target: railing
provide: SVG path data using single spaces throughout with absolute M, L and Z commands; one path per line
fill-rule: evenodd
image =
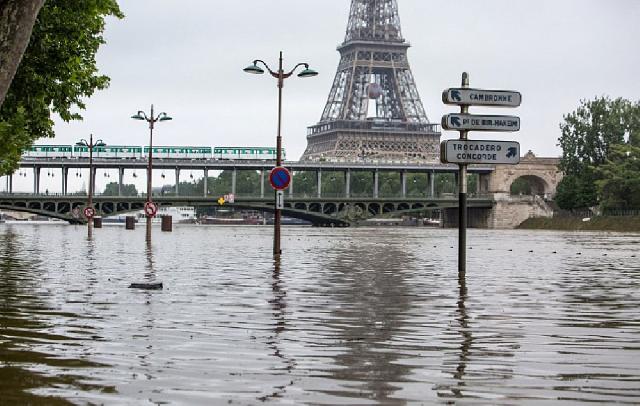
M 425 132 L 435 134 L 440 134 L 440 127 L 438 124 L 422 123 L 410 123 L 392 120 L 369 120 L 365 121 L 355 120 L 339 120 L 320 123 L 316 125 L 308 127 L 308 136 L 313 136 L 317 134 L 339 129 L 346 130 L 378 130 L 416 132 Z
M 333 199 L 354 199 L 383 200 L 387 199 L 398 200 L 404 199 L 411 200 L 415 199 L 440 200 L 448 200 L 457 199 L 457 193 L 448 193 L 448 192 L 436 193 L 433 197 L 428 193 L 407 193 L 404 197 L 400 194 L 379 194 L 378 197 L 374 197 L 372 192 L 351 192 L 347 198 L 345 192 L 330 192 L 322 193 L 320 197 L 315 193 L 307 193 L 303 192 L 290 194 L 285 191 L 285 201 L 292 198 L 296 199 L 313 200 L 318 199 L 322 200 Z M 41 193 L 37 194 L 31 193 L 14 193 L 0 192 L 0 197 L 16 199 L 28 199 L 33 198 L 37 199 L 48 198 L 52 198 L 57 200 L 64 199 L 86 199 L 88 194 L 72 193 L 74 194 L 51 193 Z M 208 199 L 213 201 L 229 192 L 213 192 L 206 195 L 200 194 L 181 195 L 154 193 L 152 197 L 163 199 Z M 146 199 L 146 193 L 141 193 L 137 195 L 117 195 L 96 193 L 93 198 L 106 199 L 114 199 L 125 200 L 129 198 L 134 199 Z M 236 193 L 234 198 L 247 200 L 256 199 L 268 199 L 273 198 L 273 190 L 265 190 L 265 194 L 262 198 L 259 193 Z M 468 197 L 472 199 L 491 200 L 493 195 L 485 193 L 469 193 Z

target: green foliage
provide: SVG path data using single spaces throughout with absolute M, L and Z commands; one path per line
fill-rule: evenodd
M 14 78 L 6 98 L 0 109 L 0 175 L 10 172 L 15 168 L 21 151 L 27 148 L 38 138 L 54 136 L 51 113 L 57 114 L 65 121 L 82 119 L 77 110 L 86 108 L 83 100 L 98 90 L 106 88 L 109 82 L 108 77 L 99 74 L 96 66 L 95 55 L 100 45 L 105 43 L 102 34 L 107 16 L 123 17 L 115 0 L 47 0 L 37 19 L 29 44 Z
M 597 189 L 595 183 L 595 177 L 592 169 L 587 169 L 585 174 L 581 176 L 575 175 L 566 175 L 558 185 L 556 192 L 555 201 L 561 209 L 570 210 L 581 208 L 594 207 L 597 203 Z
M 601 204 L 602 209 L 635 209 L 640 208 L 640 147 L 629 145 L 613 145 L 605 163 L 596 169 L 600 178 L 596 183 Z
M 106 185 L 103 194 L 107 196 L 118 196 L 118 182 L 111 182 Z M 122 189 L 122 196 L 137 196 L 138 192 L 134 184 L 123 184 Z
M 566 175 L 579 175 L 586 166 L 597 166 L 605 162 L 610 146 L 614 144 L 623 144 L 625 140 L 625 134 L 634 134 L 635 139 L 640 131 L 640 105 L 621 98 L 612 100 L 607 97 L 601 97 L 591 101 L 583 101 L 576 111 L 564 116 L 564 122 L 560 126 L 562 133 L 559 143 L 563 151 L 560 168 Z
M 600 192 L 600 201 L 604 204 L 620 204 L 610 194 L 602 195 L 606 191 L 612 190 L 607 180 L 614 172 L 601 170 L 601 166 L 609 160 L 611 151 L 627 142 L 631 145 L 640 145 L 640 102 L 633 103 L 621 98 L 612 100 L 607 97 L 602 97 L 589 101 L 582 101 L 577 110 L 565 116 L 564 121 L 560 126 L 562 134 L 558 142 L 564 152 L 559 166 L 565 175 L 563 181 L 559 184 L 555 200 L 561 208 L 570 209 L 597 206 Z
M 531 195 L 532 193 L 531 186 L 528 180 L 524 177 L 520 177 L 513 182 L 510 189 L 510 195 Z

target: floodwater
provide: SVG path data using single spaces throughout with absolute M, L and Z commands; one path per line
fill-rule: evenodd
M 176 226 L 171 234 L 155 229 L 151 248 L 144 241 L 144 226 L 130 232 L 116 226 L 97 230 L 89 241 L 82 226 L 46 225 L 36 226 L 0 224 L 0 404 L 155 404 L 258 405 L 262 404 L 317 405 L 537 404 L 640 404 L 640 235 L 624 234 L 470 230 L 466 281 L 457 280 L 456 231 L 421 228 L 283 229 L 283 261 L 275 265 L 271 257 L 271 227 Z M 163 281 L 164 290 L 154 291 L 127 288 L 131 282 Z

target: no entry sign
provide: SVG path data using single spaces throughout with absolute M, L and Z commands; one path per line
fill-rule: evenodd
M 286 189 L 290 185 L 291 179 L 291 174 L 286 168 L 282 167 L 274 167 L 270 173 L 269 180 L 272 186 L 276 190 L 282 190 Z
M 156 215 L 157 211 L 157 205 L 153 202 L 146 202 L 144 208 L 145 214 L 149 217 L 153 217 Z
M 89 219 L 93 218 L 95 215 L 95 209 L 91 207 L 86 207 L 83 212 L 84 212 L 84 216 Z

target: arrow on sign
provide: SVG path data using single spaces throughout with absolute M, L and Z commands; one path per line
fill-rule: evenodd
M 451 93 L 451 98 L 456 101 L 460 101 L 462 100 L 460 94 L 461 93 L 457 90 L 452 90 Z
M 451 124 L 457 127 L 461 126 L 461 122 L 459 117 L 455 117 L 455 116 L 451 118 Z
M 509 147 L 511 148 L 508 148 L 508 153 L 506 155 L 507 158 L 510 158 L 516 156 L 517 152 L 517 148 L 513 147 Z

